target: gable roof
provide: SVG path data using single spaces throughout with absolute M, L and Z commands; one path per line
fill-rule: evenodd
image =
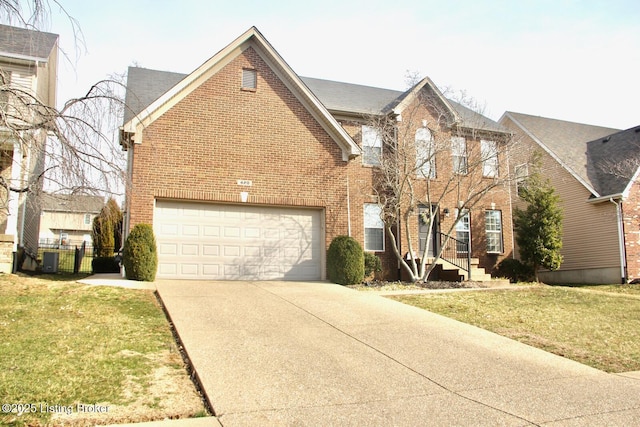
M 422 90 L 428 81 L 447 109 L 451 111 L 452 117 L 459 126 L 488 131 L 505 133 L 509 132 L 502 125 L 456 102 L 444 97 L 430 79 L 426 78 L 417 85 L 405 92 L 395 90 L 307 77 L 299 78 L 331 114 L 342 115 L 354 115 L 358 116 L 387 114 L 393 111 L 399 115 L 418 90 Z M 147 69 L 129 66 L 125 101 L 127 108 L 124 115 L 124 123 L 128 122 L 177 84 L 189 75 L 185 74 Z
M 587 142 L 587 153 L 590 161 L 588 171 L 601 197 L 609 195 L 627 194 L 631 185 L 636 178 L 640 164 L 640 125 L 602 138 Z
M 29 30 L 0 24 L 0 56 L 18 59 L 43 62 L 47 62 L 50 55 L 56 44 L 58 39 L 58 35 L 45 32 Z
M 603 162 L 615 149 L 630 155 L 632 147 L 628 144 L 619 144 L 613 143 L 603 146 L 598 146 L 595 141 L 601 141 L 605 138 L 621 131 L 617 129 L 590 125 L 512 112 L 505 112 L 500 122 L 507 118 L 509 119 L 557 161 L 592 193 L 594 197 L 602 197 L 623 192 L 626 185 L 622 185 L 622 181 L 609 176 L 603 168 Z
M 141 143 L 142 128 L 152 122 L 169 108 L 185 97 L 234 58 L 250 47 L 256 51 L 278 77 L 341 148 L 344 161 L 360 154 L 360 149 L 349 135 L 316 97 L 255 27 L 251 28 L 199 67 L 193 72 L 180 80 L 141 111 L 124 123 L 122 136 L 132 136 L 134 142 Z
M 42 211 L 53 212 L 65 212 L 80 213 L 84 214 L 89 213 L 99 213 L 105 204 L 104 197 L 100 196 L 69 194 L 59 194 L 43 193 L 40 198 Z

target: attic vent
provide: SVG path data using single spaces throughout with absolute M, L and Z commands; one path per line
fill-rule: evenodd
M 256 90 L 257 84 L 257 71 L 254 69 L 243 69 L 242 72 L 242 86 L 241 86 L 243 90 Z

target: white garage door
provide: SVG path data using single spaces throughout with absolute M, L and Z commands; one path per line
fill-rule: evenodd
M 154 230 L 157 241 L 159 260 L 158 278 L 169 278 L 225 280 L 318 280 L 322 278 L 323 229 L 320 210 L 250 206 L 246 205 L 220 205 L 167 201 L 157 201 L 154 216 Z

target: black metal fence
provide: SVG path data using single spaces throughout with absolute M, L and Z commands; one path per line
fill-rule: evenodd
M 88 273 L 92 273 L 93 247 L 83 244 L 78 246 L 60 245 L 57 247 L 52 247 L 52 245 L 40 246 L 37 255 L 40 267 L 44 273 L 68 273 L 73 274 Z
M 447 235 L 443 233 L 438 233 L 440 247 L 444 247 L 441 254 L 442 259 L 462 269 L 468 273 L 468 277 L 470 280 L 470 269 L 471 263 L 469 247 L 469 242 L 459 240 Z

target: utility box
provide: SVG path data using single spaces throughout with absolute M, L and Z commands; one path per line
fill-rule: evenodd
M 42 271 L 45 273 L 58 273 L 59 256 L 59 252 L 43 252 L 43 264 Z

